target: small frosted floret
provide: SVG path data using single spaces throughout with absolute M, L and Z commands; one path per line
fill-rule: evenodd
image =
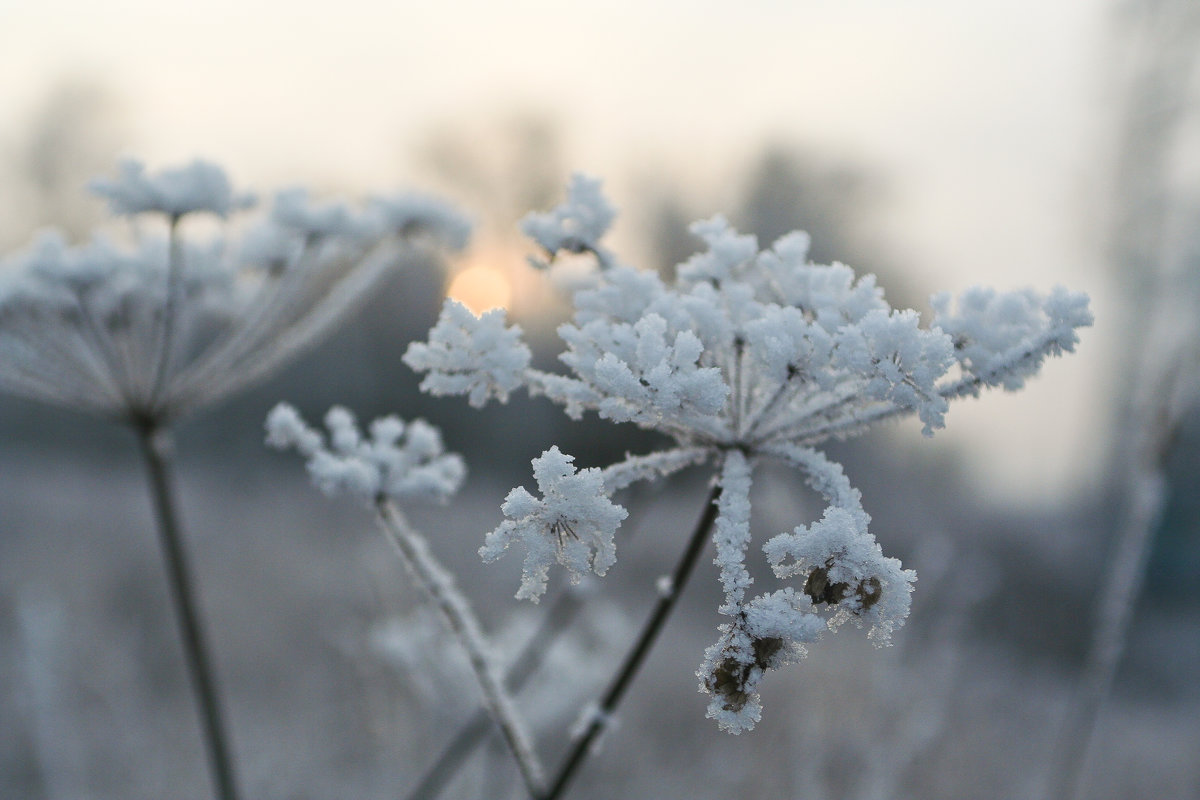
M 253 196 L 248 194 L 235 194 L 224 170 L 216 164 L 198 159 L 183 167 L 168 168 L 152 174 L 146 172 L 144 164 L 137 160 L 128 159 L 119 163 L 117 179 L 97 178 L 88 185 L 92 192 L 107 199 L 113 214 L 134 215 L 147 212 L 159 212 L 175 218 L 194 212 L 208 212 L 223 218 L 236 211 L 253 205 Z
M 371 209 L 389 231 L 402 236 L 426 235 L 455 250 L 462 250 L 468 242 L 472 227 L 471 221 L 451 203 L 432 195 L 413 192 L 405 192 L 387 196 L 379 196 L 371 198 Z
M 916 311 L 892 311 L 873 310 L 864 315 L 857 325 L 842 327 L 837 334 L 834 364 L 849 370 L 865 379 L 861 392 L 864 398 L 888 403 L 897 408 L 915 411 L 924 424 L 923 433 L 928 436 L 943 425 L 949 401 L 938 393 L 936 383 L 954 363 L 953 345 L 949 337 L 940 331 L 921 329 Z
M 999 386 L 1011 391 L 1022 388 L 1026 379 L 1037 373 L 1046 357 L 1073 351 L 1078 341 L 1077 329 L 1094 323 L 1086 295 L 1057 287 L 1046 297 L 1030 290 L 1001 293 L 988 288 L 976 287 L 963 292 L 953 309 L 950 294 L 942 293 L 930 298 L 935 314 L 934 324 L 950 336 L 965 375 L 977 379 L 978 385 Z
M 272 221 L 279 226 L 304 236 L 318 238 L 338 236 L 355 237 L 367 235 L 372 232 L 372 220 L 364 214 L 353 209 L 346 203 L 339 201 L 317 202 L 312 199 L 307 189 L 299 186 L 276 192 L 271 214 Z
M 329 443 L 323 434 L 309 427 L 293 407 L 282 402 L 269 413 L 266 423 L 267 444 L 278 449 L 295 449 L 304 457 L 313 482 L 326 494 L 349 494 L 372 503 L 384 496 L 398 502 L 425 500 L 445 501 L 457 491 L 465 477 L 465 466 L 458 454 L 445 454 L 439 430 L 420 419 L 407 423 L 394 416 L 377 419 L 370 425 L 367 437 L 363 436 L 353 415 L 344 408 L 334 407 L 325 415 Z
M 521 231 L 540 245 L 550 254 L 551 260 L 558 252 L 595 254 L 603 266 L 610 266 L 611 256 L 599 243 L 615 219 L 616 211 L 601 193 L 601 181 L 576 172 L 569 181 L 567 201 L 549 212 L 534 212 L 525 216 L 520 223 Z M 549 262 L 530 258 L 531 263 L 538 267 L 547 267 Z
M 719 214 L 708 220 L 693 223 L 689 227 L 690 232 L 704 241 L 708 249 L 692 256 L 678 267 L 678 276 L 683 281 L 694 283 L 707 281 L 718 284 L 741 277 L 759 251 L 756 236 L 740 234 L 731 226 L 723 215 Z
M 611 502 L 604 490 L 604 478 L 601 469 L 591 468 L 577 471 L 573 465 L 574 458 L 553 447 L 532 461 L 534 476 L 542 496 L 540 500 L 521 487 L 513 488 L 501 508 L 507 519 L 487 536 L 479 554 L 487 562 L 496 561 L 515 541 L 524 544 L 526 551 L 521 586 L 515 597 L 536 602 L 546 590 L 549 568 L 555 562 L 567 568 L 576 582 L 590 571 L 602 577 L 616 560 L 614 533 L 627 515 L 626 509 Z
M 701 679 L 700 690 L 711 696 L 706 716 L 717 721 L 720 728 L 735 735 L 752 729 L 761 718 L 762 708 L 758 687 L 768 671 L 799 662 L 807 653 L 805 645 L 816 641 L 826 629 L 825 619 L 813 612 L 810 601 L 790 587 L 757 597 L 743 607 L 737 621 L 720 625 L 721 639 L 707 649 L 697 676 Z
M 407 350 L 402 361 L 415 370 L 427 372 L 419 388 L 436 396 L 466 395 L 471 406 L 480 408 L 492 397 L 505 402 L 511 392 L 525 383 L 524 373 L 531 359 L 531 350 L 520 340 L 521 330 L 519 326 L 505 327 L 506 315 L 502 309 L 492 309 L 478 318 L 464 305 L 452 299 L 447 299 L 427 343 L 413 342 Z
M 560 358 L 604 398 L 596 405 L 599 414 L 616 422 L 632 421 L 651 427 L 660 420 L 714 415 L 724 406 L 729 390 L 718 369 L 699 365 L 704 347 L 700 339 L 691 330 L 672 330 L 664 319 L 656 314 L 649 314 L 632 325 L 623 322 L 612 326 L 597 320 L 581 330 L 566 324 L 559 331 L 571 348 Z
M 779 534 L 764 544 L 763 551 L 778 578 L 804 577 L 803 592 L 815 606 L 825 606 L 833 613 L 828 623 L 832 629 L 851 618 L 860 625 L 870 625 L 869 638 L 878 645 L 888 644 L 893 631 L 903 623 L 909 612 L 914 571 L 902 569 L 898 560 L 884 556 L 879 544 L 866 528 L 867 516 L 849 509 L 829 507 L 820 520 L 809 526 L 797 526 L 792 533 Z

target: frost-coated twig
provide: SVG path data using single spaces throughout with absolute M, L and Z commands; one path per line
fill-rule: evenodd
M 603 732 L 645 659 L 683 590 L 707 541 L 710 530 L 716 518 L 718 509 L 716 504 L 721 490 L 719 485 L 714 485 L 706 501 L 705 509 L 670 577 L 640 635 L 627 655 L 600 702 L 587 727 L 575 742 L 555 777 L 548 792 L 540 800 L 556 800 L 562 796 L 575 773 L 591 752 L 593 742 Z
M 221 711 L 217 684 L 208 654 L 204 635 L 198 615 L 188 559 L 182 539 L 174 497 L 170 457 L 171 446 L 169 432 L 150 420 L 136 420 L 134 425 L 147 471 L 172 598 L 182 637 L 185 657 L 202 723 L 205 742 L 216 797 L 220 800 L 238 800 L 233 764 Z
M 531 743 L 531 739 L 521 725 L 512 700 L 505 688 L 494 658 L 485 644 L 481 626 L 455 586 L 453 580 L 430 553 L 422 538 L 415 533 L 398 507 L 389 499 L 382 497 L 375 503 L 381 528 L 403 558 L 406 565 L 425 593 L 433 600 L 465 652 L 483 695 L 485 705 L 493 717 L 516 761 L 527 790 L 531 797 L 540 797 L 544 784 L 544 772 Z
M 555 640 L 570 624 L 584 604 L 575 591 L 565 591 L 557 596 L 535 633 L 525 645 L 505 676 L 505 687 L 514 694 L 520 691 L 541 665 Z M 457 772 L 461 765 L 475 750 L 492 729 L 492 718 L 486 708 L 481 708 L 465 723 L 448 743 L 414 788 L 407 796 L 407 800 L 431 800 L 439 796 Z

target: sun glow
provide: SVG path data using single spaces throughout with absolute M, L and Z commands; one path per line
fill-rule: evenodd
M 460 272 L 453 278 L 447 291 L 448 296 L 460 302 L 477 315 L 494 308 L 508 308 L 512 300 L 512 284 L 508 277 L 499 269 L 482 265 L 469 266 Z

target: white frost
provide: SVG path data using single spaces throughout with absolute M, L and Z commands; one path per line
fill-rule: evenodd
M 480 408 L 492 397 L 505 402 L 512 391 L 522 385 L 531 357 L 530 349 L 520 340 L 521 330 L 519 326 L 505 327 L 506 315 L 502 309 L 492 309 L 477 318 L 465 305 L 447 298 L 436 325 L 430 330 L 428 343 L 413 342 L 402 359 L 414 370 L 427 372 L 420 388 L 436 396 L 466 395 L 472 407 Z
M 325 419 L 330 442 L 319 432 L 309 427 L 293 407 L 282 402 L 269 413 L 266 423 L 267 444 L 278 449 L 295 449 L 305 458 L 312 481 L 326 494 L 346 493 L 368 502 L 386 497 L 398 502 L 417 500 L 445 501 L 457 491 L 465 477 L 465 465 L 459 455 L 445 453 L 439 430 L 420 419 L 407 423 L 394 416 L 377 419 L 370 425 L 368 437 L 363 437 L 352 414 L 341 406 L 330 409 Z
M 627 515 L 626 509 L 611 502 L 604 490 L 603 474 L 597 467 L 576 471 L 572 458 L 553 447 L 532 461 L 534 476 L 543 498 L 538 499 L 521 487 L 513 488 L 501 508 L 508 519 L 487 535 L 479 554 L 487 562 L 497 560 L 514 541 L 527 547 L 521 586 L 515 597 L 537 602 L 545 591 L 550 567 L 555 561 L 567 568 L 575 581 L 590 571 L 602 577 L 616 560 L 614 533 Z

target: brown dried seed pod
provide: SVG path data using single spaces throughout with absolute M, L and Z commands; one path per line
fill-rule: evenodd
M 846 582 L 837 582 L 829 580 L 829 570 L 834 565 L 831 558 L 824 566 L 813 569 L 806 581 L 803 591 L 816 604 L 824 604 L 834 605 L 851 596 L 858 599 L 859 610 L 864 611 L 868 610 L 878 602 L 882 595 L 882 585 L 879 579 L 873 576 L 852 586 Z

